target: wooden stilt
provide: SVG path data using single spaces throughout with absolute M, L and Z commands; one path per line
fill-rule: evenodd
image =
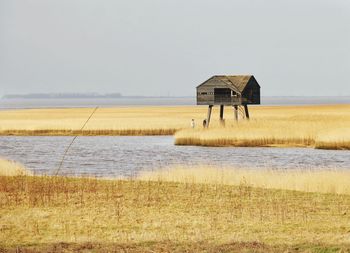
M 224 109 L 224 105 L 220 105 L 220 120 L 223 121 Z
M 220 121 L 221 125 L 224 125 L 225 121 L 224 123 L 224 116 L 223 118 L 224 114 L 224 105 L 220 105 Z
M 213 105 L 209 105 L 208 110 L 207 118 L 206 123 L 206 128 L 210 127 L 209 126 L 211 115 Z
M 236 121 L 238 121 L 238 106 L 236 105 L 233 106 L 234 110 L 234 116 Z
M 245 104 L 244 107 L 246 119 L 249 120 L 249 113 L 247 104 Z

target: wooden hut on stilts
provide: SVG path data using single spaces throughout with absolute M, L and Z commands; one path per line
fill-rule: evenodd
M 220 121 L 224 123 L 224 106 L 232 106 L 234 110 L 234 117 L 237 122 L 239 111 L 241 111 L 243 116 L 247 119 L 249 118 L 248 104 L 260 104 L 260 86 L 253 75 L 215 75 L 204 82 L 197 87 L 197 105 L 208 105 L 208 112 L 204 127 L 209 127 L 211 116 L 212 108 L 215 104 L 220 106 Z

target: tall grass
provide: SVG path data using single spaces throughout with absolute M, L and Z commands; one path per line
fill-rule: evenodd
M 261 107 L 258 112 L 253 111 L 253 118 L 249 121 L 241 121 L 237 123 L 229 123 L 224 127 L 214 126 L 208 129 L 186 129 L 179 131 L 175 134 L 175 144 L 180 145 L 222 146 L 247 146 L 251 147 L 258 146 L 293 146 L 312 147 L 328 149 L 350 149 L 350 106 L 316 106 L 314 107 L 286 107 L 266 108 L 266 112 Z
M 89 108 L 55 109 L 36 109 L 22 110 L 0 111 L 0 135 L 170 135 L 174 134 L 176 130 L 187 128 L 190 124 L 192 118 L 199 122 L 205 112 L 205 108 L 187 107 L 179 107 L 135 107 L 127 108 L 123 107 L 119 108 L 99 108 L 86 126 L 83 131 L 80 131 L 81 127 L 91 113 L 93 109 Z
M 22 165 L 17 162 L 7 160 L 3 159 L 0 159 L 0 176 L 13 176 L 26 175 L 30 175 L 31 173 L 27 170 L 25 169 L 23 165 Z
M 175 143 L 179 145 L 228 146 L 298 146 L 334 149 L 350 149 L 350 105 L 325 105 L 323 106 L 258 106 L 250 108 L 251 119 L 249 122 L 241 120 L 237 123 L 233 120 L 233 113 L 229 108 L 225 108 L 226 127 L 221 127 L 218 117 L 218 108 L 214 107 L 210 129 L 203 129 L 202 121 L 206 116 L 207 107 L 195 106 L 159 107 L 99 108 L 84 129 L 79 130 L 93 109 L 89 108 L 59 109 L 38 109 L 22 110 L 0 111 L 0 135 L 85 135 L 89 136 L 98 135 L 170 135 L 175 134 Z M 190 128 L 191 118 L 195 119 L 196 125 L 195 129 Z
M 344 128 L 336 128 L 332 130 L 320 132 L 320 134 L 316 137 L 315 146 L 316 148 L 323 149 L 350 149 L 350 124 L 348 127 Z
M 196 169 L 180 168 L 173 170 L 142 174 L 139 178 L 127 180 L 36 176 L 0 176 L 0 251 L 5 252 L 59 252 L 94 251 L 111 252 L 115 251 L 140 252 L 174 251 L 183 252 L 209 251 L 214 252 L 307 252 L 316 248 L 324 251 L 335 248 L 348 250 L 348 234 L 350 195 L 346 184 L 349 180 L 349 173 L 332 171 L 319 172 L 311 171 L 306 173 L 296 172 L 264 171 L 266 172 L 206 168 Z M 278 190 L 273 188 L 291 189 L 300 191 Z M 303 190 L 316 192 L 303 192 Z
M 207 108 L 203 106 L 181 106 L 165 107 L 148 106 L 144 107 L 136 107 L 102 108 L 98 109 L 87 125 L 85 131 L 80 134 L 110 134 L 132 134 L 133 131 L 140 135 L 144 130 L 146 134 L 155 134 L 157 130 L 162 134 L 168 134 L 177 130 L 190 128 L 191 118 L 195 119 L 196 125 L 196 129 L 202 129 L 202 122 L 206 115 Z M 318 134 L 312 129 L 319 130 L 323 127 L 326 130 L 331 130 L 328 128 L 341 127 L 345 128 L 349 126 L 350 116 L 350 105 L 330 105 L 326 106 L 252 106 L 250 110 L 252 121 L 258 121 L 254 128 L 258 127 L 261 124 L 270 130 L 278 129 L 283 132 L 287 126 L 291 125 L 298 130 L 297 136 L 305 136 Z M 72 108 L 70 109 L 36 109 L 20 110 L 0 111 L 0 134 L 6 135 L 15 134 L 23 135 L 28 131 L 27 135 L 34 134 L 54 134 L 69 135 L 72 130 L 76 134 L 93 110 L 92 108 Z M 225 108 L 226 126 L 235 128 L 236 126 L 231 108 Z M 218 108 L 214 107 L 212 118 L 211 126 L 214 127 L 220 126 Z
M 138 180 L 148 180 L 169 182 L 205 184 L 236 185 L 234 186 L 244 185 L 257 188 L 272 189 L 278 189 L 298 191 L 340 194 L 350 194 L 350 170 L 315 169 L 304 170 L 299 170 L 255 169 L 219 168 L 198 166 L 200 167 L 182 167 L 184 166 L 149 172 L 142 172 L 139 176 Z

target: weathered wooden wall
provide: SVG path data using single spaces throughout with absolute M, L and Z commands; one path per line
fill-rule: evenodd
M 211 78 L 204 84 L 197 88 L 197 104 L 200 105 L 214 105 L 214 88 L 227 88 L 227 85 L 223 82 L 214 78 Z
M 247 85 L 242 94 L 242 103 L 247 104 L 260 104 L 260 88 L 255 78 L 253 76 L 249 81 Z

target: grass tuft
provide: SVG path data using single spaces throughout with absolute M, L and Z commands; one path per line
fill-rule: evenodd
M 202 184 L 227 185 L 232 185 L 239 186 L 243 185 L 256 188 L 273 189 L 277 189 L 308 192 L 328 193 L 335 194 L 350 194 L 350 171 L 346 170 L 322 169 L 323 168 L 313 169 L 305 169 L 301 170 L 297 169 L 291 170 L 265 169 L 256 169 L 218 168 L 198 166 L 199 167 L 186 167 L 181 166 L 172 168 L 149 172 L 144 172 L 139 175 L 138 180 L 150 180 L 154 181 Z
M 7 160 L 3 159 L 0 159 L 0 176 L 17 176 L 30 175 L 31 173 L 27 170 L 25 169 L 23 165 L 22 165 L 17 162 Z

